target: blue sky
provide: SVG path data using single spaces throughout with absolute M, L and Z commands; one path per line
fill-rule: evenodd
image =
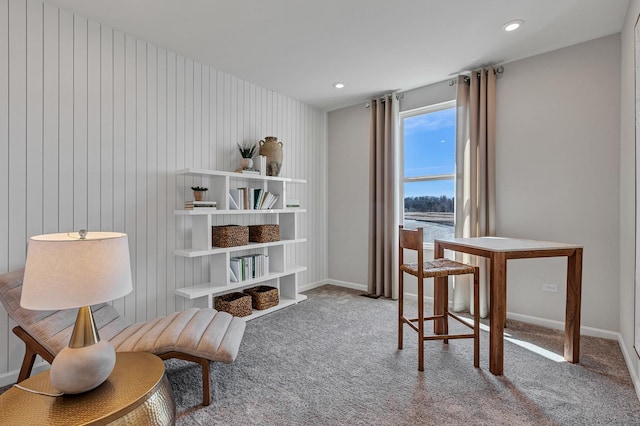
M 455 107 L 430 113 L 410 117 L 403 119 L 404 133 L 404 149 L 405 177 L 445 174 L 455 173 Z M 411 183 L 404 185 L 405 197 L 410 197 L 426 195 L 435 196 L 445 195 L 449 197 L 454 197 L 454 180 Z

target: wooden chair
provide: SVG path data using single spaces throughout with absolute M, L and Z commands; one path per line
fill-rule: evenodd
M 449 339 L 455 339 L 470 338 L 474 339 L 474 366 L 479 369 L 479 268 L 447 259 L 436 259 L 429 261 L 423 261 L 423 229 L 411 230 L 405 230 L 400 225 L 399 236 L 399 273 L 398 326 L 398 349 L 403 349 L 403 324 L 407 324 L 418 333 L 418 371 L 424 371 L 424 340 L 442 340 L 447 344 Z M 450 312 L 448 308 L 448 280 L 436 280 L 435 278 L 465 274 L 474 274 L 474 319 L 473 326 L 464 321 L 458 316 Z M 444 299 L 443 314 L 428 317 L 424 317 L 424 278 L 434 278 L 434 286 L 443 285 L 442 292 Z M 418 318 L 410 319 L 404 316 L 403 306 L 404 288 L 403 278 L 405 272 L 416 277 L 418 282 Z M 437 335 L 425 335 L 424 325 L 426 321 L 441 319 L 444 321 L 445 334 Z M 474 331 L 469 334 L 448 334 L 448 317 L 452 317 Z M 417 250 L 418 263 L 405 264 L 403 249 Z

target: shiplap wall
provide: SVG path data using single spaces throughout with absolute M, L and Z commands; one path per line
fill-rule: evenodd
M 236 142 L 255 142 L 271 134 L 284 142 L 284 157 L 281 175 L 305 179 L 309 183 L 292 187 L 292 196 L 299 198 L 309 213 L 300 214 L 299 233 L 309 241 L 290 251 L 291 262 L 308 266 L 308 271 L 299 275 L 301 286 L 327 279 L 326 231 L 326 113 L 154 45 L 77 16 L 40 1 L 22 0 L 0 0 L 0 273 L 23 267 L 28 238 L 33 235 L 83 229 L 126 232 L 129 236 L 134 290 L 128 297 L 113 302 L 119 311 L 132 321 L 146 320 L 185 308 L 190 303 L 174 296 L 173 290 L 208 280 L 208 260 L 175 258 L 174 249 L 190 246 L 189 220 L 172 215 L 190 195 L 189 185 L 201 183 L 198 179 L 175 177 L 174 170 L 188 167 L 234 170 L 240 162 Z M 2 310 L 0 314 L 0 377 L 19 368 L 24 348 L 11 332 L 13 323 Z

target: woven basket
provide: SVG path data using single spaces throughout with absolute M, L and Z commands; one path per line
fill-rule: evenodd
M 226 294 L 214 298 L 214 306 L 217 311 L 227 312 L 234 316 L 242 317 L 250 315 L 252 312 L 252 298 L 248 294 L 237 292 Z
M 262 225 L 249 225 L 249 241 L 253 242 L 262 243 L 280 241 L 280 233 L 278 224 L 266 224 Z
M 249 240 L 249 234 L 248 227 L 235 225 L 226 225 L 222 226 L 212 226 L 212 245 L 216 247 L 229 247 L 247 245 Z
M 279 296 L 278 289 L 273 287 L 265 286 L 258 286 L 246 289 L 243 292 L 251 296 L 252 304 L 253 309 L 262 310 L 278 305 L 279 301 Z

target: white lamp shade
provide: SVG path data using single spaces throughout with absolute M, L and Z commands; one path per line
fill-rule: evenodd
M 32 237 L 29 243 L 20 305 L 25 308 L 35 310 L 50 310 L 67 309 L 92 305 L 113 300 L 124 296 L 132 291 L 132 284 L 128 240 L 127 234 L 107 232 L 88 232 L 85 239 L 81 239 L 78 233 L 65 233 L 41 235 Z

